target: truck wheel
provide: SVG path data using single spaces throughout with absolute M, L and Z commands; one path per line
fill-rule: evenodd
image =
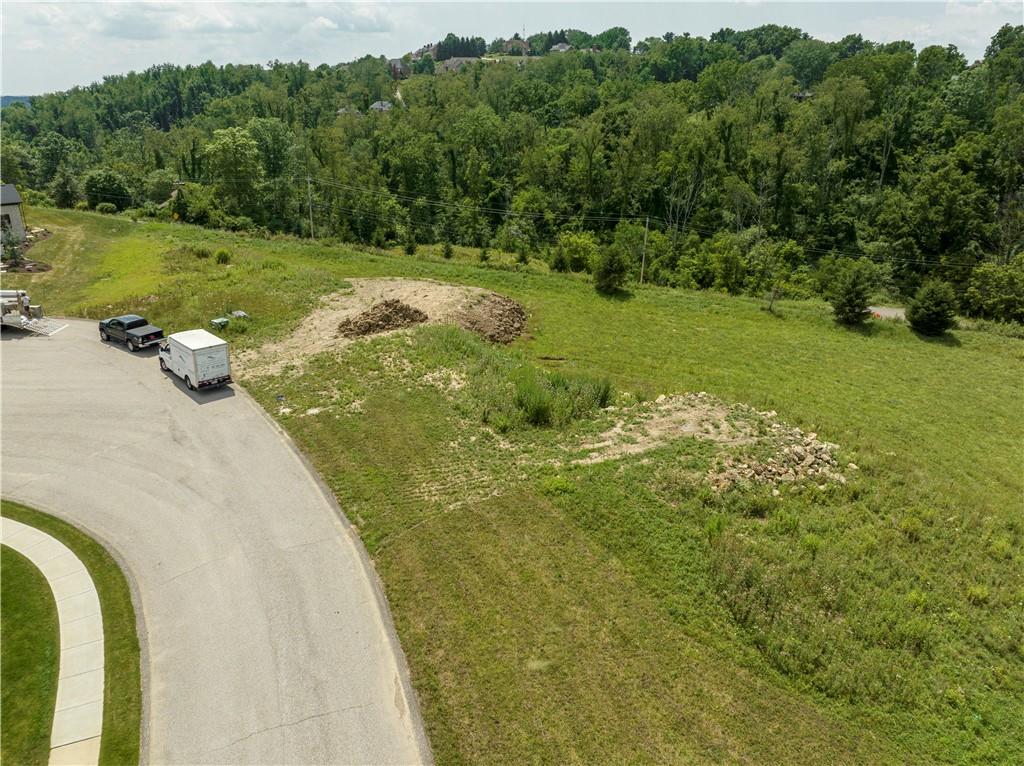
M 133 353 L 138 350 L 136 345 L 133 340 L 128 340 L 126 343 L 129 351 Z
M 161 370 L 166 372 L 168 368 L 166 363 L 163 358 L 159 358 L 159 365 Z
M 195 388 L 190 379 L 188 375 L 184 379 L 185 384 L 188 389 L 193 391 L 196 389 Z
M 109 340 L 109 337 L 105 331 L 101 330 L 99 333 L 101 341 L 106 342 Z

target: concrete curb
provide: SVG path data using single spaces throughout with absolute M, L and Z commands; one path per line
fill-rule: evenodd
M 60 661 L 55 709 L 51 736 L 50 765 L 75 764 L 90 766 L 98 763 L 103 720 L 104 676 L 104 639 L 102 615 L 98 593 L 85 565 L 68 547 L 45 532 L 5 517 L 2 521 L 2 542 L 30 560 L 46 578 L 56 602 L 60 633 Z

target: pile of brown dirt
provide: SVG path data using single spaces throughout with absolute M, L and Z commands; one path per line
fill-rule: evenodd
M 388 327 L 352 334 L 346 332 L 347 324 L 372 311 L 379 304 L 397 301 L 427 317 L 418 321 L 430 324 L 454 324 L 476 333 L 494 342 L 509 342 L 522 332 L 526 316 L 521 306 L 512 300 L 480 288 L 404 278 L 361 278 L 349 280 L 352 289 L 323 296 L 315 310 L 300 321 L 289 336 L 266 344 L 259 349 L 242 352 L 232 360 L 234 369 L 242 376 L 277 374 L 291 365 L 301 370 L 308 358 L 317 354 L 338 349 L 368 335 L 395 329 Z
M 523 307 L 514 300 L 495 293 L 486 293 L 454 317 L 454 322 L 464 329 L 474 333 L 491 342 L 503 344 L 511 343 L 521 335 L 526 326 L 527 316 Z
M 426 313 L 409 305 L 398 299 L 388 299 L 375 304 L 365 311 L 340 323 L 338 327 L 338 334 L 348 338 L 355 338 L 408 327 L 425 322 L 428 318 Z

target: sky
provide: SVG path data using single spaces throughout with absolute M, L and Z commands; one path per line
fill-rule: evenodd
M 502 37 L 570 27 L 596 33 L 613 26 L 626 26 L 635 41 L 669 32 L 706 36 L 722 27 L 744 29 L 768 23 L 796 26 L 822 40 L 836 40 L 852 32 L 881 43 L 904 38 L 918 46 L 953 43 L 972 61 L 981 57 L 990 38 L 1003 24 L 1024 24 L 1024 2 L 995 0 L 935 2 L 777 2 L 773 0 L 720 0 L 716 2 L 446 2 L 405 2 L 301 0 L 286 2 L 81 1 L 1 0 L 0 5 L 0 91 L 5 95 L 35 95 L 89 84 L 102 78 L 163 63 L 197 64 L 211 59 L 215 64 L 303 60 L 313 64 L 336 64 L 368 54 L 397 57 L 452 32 L 461 36 Z

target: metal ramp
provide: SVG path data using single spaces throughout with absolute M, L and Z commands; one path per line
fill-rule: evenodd
M 45 317 L 40 318 L 34 318 L 21 324 L 21 328 L 37 334 L 47 336 L 51 336 L 68 327 L 68 323 L 62 323 L 56 320 Z

